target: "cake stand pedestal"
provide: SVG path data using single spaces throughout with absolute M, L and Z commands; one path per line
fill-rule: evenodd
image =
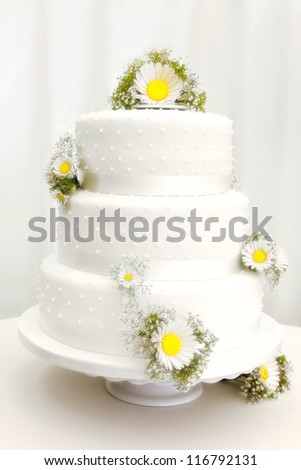
M 147 406 L 172 406 L 187 403 L 196 399 L 202 394 L 202 386 L 198 384 L 187 392 L 177 392 L 167 384 L 155 384 L 150 382 L 145 372 L 145 363 L 144 359 L 119 356 L 114 356 L 81 350 L 62 343 L 52 338 L 41 329 L 39 322 L 39 306 L 34 306 L 23 314 L 19 323 L 19 337 L 25 347 L 38 356 L 64 368 L 84 373 L 89 376 L 102 377 L 106 378 L 106 389 L 112 396 L 127 402 Z M 213 383 L 225 379 L 233 379 L 244 373 L 248 373 L 256 367 L 265 363 L 279 353 L 282 338 L 281 329 L 277 322 L 267 315 L 262 314 L 258 333 L 254 339 L 240 347 L 223 352 L 213 352 L 200 382 L 205 383 Z
M 122 401 L 138 405 L 158 407 L 174 406 L 188 403 L 200 397 L 203 390 L 202 384 L 198 384 L 185 393 L 178 393 L 172 386 L 164 385 L 160 385 L 152 383 L 138 384 L 125 381 L 118 382 L 107 380 L 105 384 L 107 391 L 114 397 Z

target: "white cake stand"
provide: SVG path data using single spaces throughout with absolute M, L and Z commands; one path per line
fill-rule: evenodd
M 50 337 L 39 326 L 39 309 L 37 305 L 24 312 L 19 323 L 19 336 L 24 346 L 39 357 L 65 368 L 84 373 L 90 376 L 106 377 L 106 388 L 109 393 L 119 399 L 131 403 L 147 406 L 172 406 L 187 403 L 196 399 L 202 394 L 201 382 L 185 393 L 178 392 L 168 384 L 155 384 L 150 382 L 145 372 L 145 363 L 144 359 L 107 355 L 81 350 L 64 344 Z M 278 353 L 281 345 L 281 329 L 277 322 L 267 315 L 262 314 L 258 335 L 250 342 L 240 347 L 224 352 L 212 354 L 210 360 L 201 380 L 202 383 L 213 383 L 225 379 L 232 379 L 243 373 L 247 373 L 269 360 Z

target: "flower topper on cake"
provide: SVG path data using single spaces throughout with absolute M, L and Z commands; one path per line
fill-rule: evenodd
M 242 261 L 245 266 L 250 269 L 264 274 L 267 278 L 270 284 L 271 288 L 273 288 L 278 285 L 282 274 L 287 270 L 288 264 L 287 256 L 282 248 L 278 247 L 273 240 L 265 238 L 262 233 L 254 233 L 248 237 L 244 243 L 241 250 Z
M 200 89 L 198 76 L 190 71 L 186 64 L 179 60 L 172 58 L 169 50 L 157 50 L 153 49 L 147 53 L 145 57 L 135 59 L 128 67 L 124 75 L 120 77 L 119 82 L 110 99 L 110 102 L 113 109 L 131 109 L 138 106 L 155 107 L 182 106 L 189 107 L 197 111 L 205 111 L 204 107 L 206 99 L 206 93 Z
M 125 309 L 122 321 L 121 338 L 126 348 L 135 355 L 147 359 L 146 371 L 151 381 L 158 382 L 170 381 L 177 390 L 186 391 L 200 380 L 207 363 L 210 354 L 217 339 L 210 331 L 206 329 L 196 315 L 189 313 L 184 317 L 179 318 L 175 310 L 150 304 L 146 309 L 139 308 L 138 293 L 150 293 L 150 287 L 144 283 L 144 278 L 147 267 L 146 263 L 138 257 L 129 257 L 123 257 L 120 264 L 111 266 L 111 278 L 116 281 L 120 290 L 126 301 Z
M 72 192 L 76 189 L 80 187 L 79 174 L 79 156 L 77 148 L 77 143 L 73 133 L 67 132 L 61 136 L 54 145 L 52 158 L 47 173 L 47 180 L 50 187 L 50 191 L 56 200 L 62 205 L 66 205 Z

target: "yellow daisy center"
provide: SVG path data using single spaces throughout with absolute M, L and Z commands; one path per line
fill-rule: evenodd
M 177 354 L 180 351 L 181 347 L 181 342 L 180 338 L 176 335 L 172 333 L 169 333 L 163 337 L 161 345 L 162 345 L 163 352 L 169 356 L 173 356 Z
M 64 199 L 64 195 L 60 193 L 59 192 L 56 196 L 59 201 L 63 201 Z
M 128 282 L 132 281 L 133 277 L 134 276 L 130 273 L 126 273 L 124 276 L 124 280 L 127 282 Z
M 257 263 L 261 263 L 265 262 L 267 258 L 267 254 L 264 250 L 260 249 L 258 250 L 256 250 L 253 254 L 253 260 Z
M 269 374 L 268 370 L 266 366 L 261 366 L 260 370 L 261 378 L 262 382 L 264 382 L 268 379 L 269 375 Z
M 148 83 L 146 91 L 149 98 L 155 101 L 159 101 L 165 99 L 168 95 L 169 91 L 167 86 L 165 82 L 161 80 L 154 80 Z
M 71 166 L 69 162 L 66 161 L 62 163 L 59 167 L 59 172 L 64 175 L 69 173 L 71 169 Z

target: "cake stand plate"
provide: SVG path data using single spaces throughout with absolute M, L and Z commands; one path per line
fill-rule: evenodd
M 52 338 L 41 329 L 39 322 L 39 306 L 34 306 L 25 312 L 22 316 L 19 323 L 19 337 L 24 346 L 36 355 L 55 364 L 68 369 L 84 373 L 90 376 L 107 378 L 106 387 L 107 391 L 115 397 L 124 401 L 141 405 L 152 406 L 171 406 L 186 403 L 199 397 L 203 391 L 200 383 L 185 393 L 176 392 L 169 384 L 158 384 L 150 383 L 145 371 L 145 360 L 137 358 L 107 355 L 81 350 L 64 344 Z M 253 340 L 242 346 L 225 352 L 213 353 L 201 379 L 201 383 L 213 383 L 225 379 L 232 379 L 243 373 L 247 373 L 269 360 L 279 352 L 282 335 L 280 325 L 269 316 L 262 314 L 260 324 L 259 332 Z

